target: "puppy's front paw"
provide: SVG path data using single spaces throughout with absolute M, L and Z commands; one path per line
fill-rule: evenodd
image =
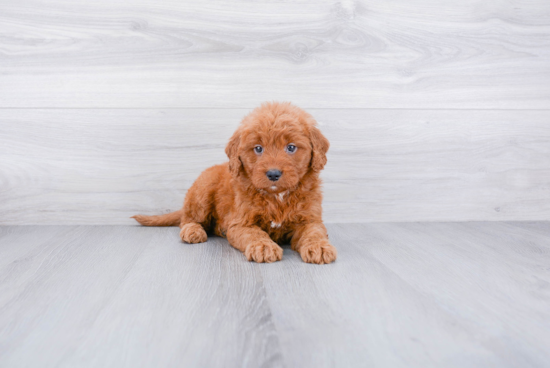
M 196 223 L 187 223 L 181 227 L 180 236 L 183 241 L 187 243 L 201 243 L 207 241 L 207 235 L 204 229 L 200 224 Z
M 331 263 L 335 261 L 337 257 L 337 251 L 335 247 L 331 245 L 328 241 L 318 241 L 302 245 L 299 250 L 301 257 L 304 262 L 318 264 L 327 264 Z
M 267 241 L 263 241 L 259 241 L 248 245 L 245 250 L 245 254 L 246 258 L 250 261 L 254 261 L 260 263 L 269 263 L 282 260 L 283 249 L 271 240 Z

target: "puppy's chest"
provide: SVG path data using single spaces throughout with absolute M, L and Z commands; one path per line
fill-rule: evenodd
M 293 229 L 294 227 L 302 218 L 303 206 L 297 203 L 290 198 L 287 193 L 281 193 L 271 198 L 269 197 L 263 201 L 262 206 L 258 208 L 260 215 L 260 222 L 259 226 L 265 231 L 271 234 L 281 234 Z

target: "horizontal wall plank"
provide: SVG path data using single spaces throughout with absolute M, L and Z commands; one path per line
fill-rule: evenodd
M 550 1 L 456 1 L 441 3 L 426 0 L 366 1 L 269 1 L 265 2 L 235 1 L 149 1 L 99 0 L 94 2 L 9 0 L 3 1 L 0 17 L 0 107 L 87 108 L 97 107 L 160 108 L 250 108 L 265 100 L 290 100 L 305 108 L 415 108 L 550 109 Z
M 325 185 L 324 217 L 327 222 L 515 220 L 550 220 L 550 111 L 423 110 L 329 109 L 311 109 L 331 143 L 329 162 L 323 174 Z M 176 109 L 160 110 L 138 109 L 0 109 L 0 224 L 132 224 L 130 216 L 137 213 L 163 213 L 180 208 L 186 191 L 203 169 L 226 160 L 223 147 L 247 110 L 229 109 Z

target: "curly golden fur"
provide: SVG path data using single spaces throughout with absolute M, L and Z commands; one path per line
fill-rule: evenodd
M 292 249 L 298 251 L 305 263 L 327 264 L 333 262 L 337 255 L 336 249 L 329 242 L 327 232 L 322 220 L 322 196 L 319 175 L 325 164 L 329 143 L 317 127 L 316 122 L 310 114 L 292 104 L 272 102 L 263 104 L 245 117 L 229 141 L 225 150 L 229 159 L 228 163 L 214 166 L 204 171 L 187 192 L 182 210 L 165 215 L 153 216 L 138 215 L 133 217 L 142 225 L 153 226 L 181 226 L 180 236 L 183 241 L 189 243 L 201 243 L 207 240 L 207 230 L 226 238 L 232 246 L 244 253 L 248 261 L 271 262 L 281 260 L 283 251 L 279 245 L 290 242 Z M 277 172 L 281 175 L 268 177 L 269 172 Z

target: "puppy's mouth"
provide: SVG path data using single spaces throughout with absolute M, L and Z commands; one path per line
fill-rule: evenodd
M 288 187 L 281 184 L 274 184 L 265 189 L 267 189 L 268 192 L 270 192 L 274 194 L 278 194 L 286 191 L 289 189 Z
M 253 176 L 251 181 L 253 186 L 258 190 L 264 191 L 269 193 L 276 194 L 283 192 L 295 187 L 295 183 L 288 179 L 293 179 L 292 175 L 287 178 L 282 178 L 279 180 L 267 180 L 267 178 Z
M 277 194 L 283 192 L 287 190 L 287 188 L 280 185 L 273 184 L 269 186 L 265 186 L 258 188 L 259 190 L 274 194 Z

